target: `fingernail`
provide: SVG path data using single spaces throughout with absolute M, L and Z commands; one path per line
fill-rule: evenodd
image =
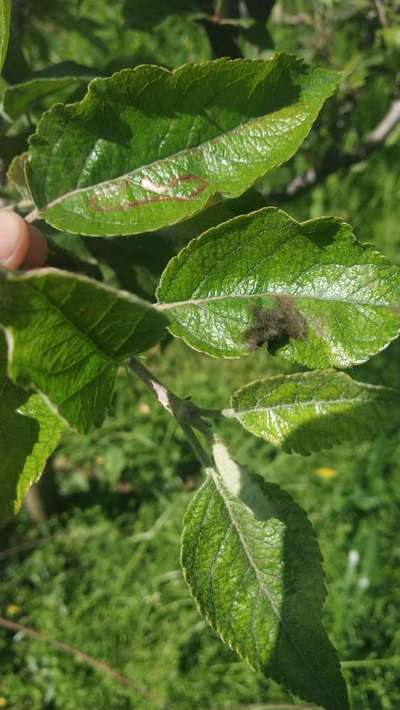
M 0 261 L 2 265 L 11 268 L 16 268 L 24 257 L 28 246 L 28 241 L 25 233 L 26 229 L 23 219 L 15 213 L 10 211 L 0 211 Z

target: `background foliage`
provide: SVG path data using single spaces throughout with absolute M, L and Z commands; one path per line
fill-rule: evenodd
M 35 628 L 49 639 L 63 641 L 118 670 L 130 684 L 124 685 L 45 643 L 0 630 L 0 707 L 23 708 L 194 708 L 204 710 L 291 701 L 278 686 L 256 675 L 218 640 L 200 619 L 180 573 L 178 554 L 183 510 L 199 479 L 198 466 L 172 421 L 154 406 L 138 383 L 135 406 L 122 371 L 113 402 L 113 413 L 102 430 L 83 436 L 65 434 L 43 480 L 33 513 L 37 521 L 34 526 L 27 513 L 0 531 L 0 609 L 2 618 Z M 51 62 L 61 76 L 112 71 L 146 61 L 171 67 L 212 57 L 222 44 L 222 54 L 268 57 L 273 48 L 293 52 L 309 60 L 346 71 L 337 96 L 326 105 L 317 124 L 296 157 L 257 187 L 270 204 L 273 198 L 299 220 L 331 213 L 351 221 L 357 235 L 400 265 L 399 129 L 367 158 L 337 171 L 338 156 L 357 154 L 399 90 L 396 79 L 400 62 L 400 16 L 395 2 L 320 0 L 246 4 L 265 7 L 266 28 L 214 27 L 201 13 L 211 13 L 207 3 L 161 3 L 78 1 L 69 3 L 19 0 L 13 3 L 13 26 L 4 75 L 9 84 L 35 81 Z M 330 592 L 325 613 L 327 628 L 344 661 L 354 710 L 394 710 L 400 705 L 400 616 L 398 602 L 400 544 L 398 538 L 400 474 L 400 436 L 395 432 L 372 443 L 344 446 L 307 457 L 289 456 L 226 422 L 220 425 L 236 458 L 258 473 L 268 468 L 268 479 L 282 484 L 309 513 L 319 536 Z M 177 340 L 151 352 L 148 359 L 155 373 L 177 391 L 208 407 L 226 405 L 230 392 L 252 379 L 279 371 L 273 358 L 258 352 L 249 360 L 220 363 L 186 349 Z M 1 120 L 0 148 L 3 176 L 11 158 L 23 149 L 42 109 L 66 95 L 64 85 L 55 92 L 38 96 L 13 122 L 5 114 Z M 131 241 L 143 268 L 129 269 L 126 264 L 109 262 L 104 276 L 152 295 L 155 281 L 141 237 Z M 396 342 L 353 374 L 358 379 L 400 387 L 399 346 Z M 282 191 L 295 177 L 317 166 L 323 177 L 313 188 L 282 196 Z M 88 271 L 95 268 L 86 247 L 77 239 L 73 259 L 84 259 Z M 3 179 L 2 198 L 7 204 L 18 198 Z M 159 6 L 158 12 L 146 17 L 146 8 Z M 165 262 L 170 256 L 171 245 L 165 240 Z M 100 251 L 107 246 L 89 243 L 89 248 Z M 174 239 L 185 239 L 183 224 Z M 75 98 L 83 88 L 74 84 L 72 94 Z M 60 255 L 59 246 L 52 254 L 53 264 Z M 275 5 L 268 19 L 267 5 Z

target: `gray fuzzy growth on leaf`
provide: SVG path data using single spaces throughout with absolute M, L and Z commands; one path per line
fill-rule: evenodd
M 304 318 L 294 305 L 293 299 L 287 296 L 277 296 L 275 299 L 275 305 L 271 308 L 263 308 L 259 306 L 252 307 L 253 324 L 243 334 L 243 340 L 249 350 L 253 350 L 265 344 L 268 350 L 272 352 L 288 342 L 289 339 L 301 339 L 305 338 L 307 331 L 307 324 Z

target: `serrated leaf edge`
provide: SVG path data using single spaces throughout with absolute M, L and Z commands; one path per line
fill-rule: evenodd
M 229 417 L 236 419 L 245 430 L 257 437 L 288 453 L 293 453 L 304 456 L 308 456 L 319 451 L 325 450 L 329 450 L 341 444 L 337 443 L 326 443 L 317 449 L 313 448 L 305 447 L 300 450 L 293 447 L 286 446 L 284 442 L 280 441 L 274 441 L 252 431 L 242 422 L 240 418 L 241 414 L 252 413 L 256 413 L 263 410 L 267 411 L 271 409 L 287 407 L 288 409 L 293 408 L 296 404 L 290 404 L 274 405 L 270 407 L 266 406 L 255 409 L 237 411 L 234 406 L 234 398 L 252 386 L 261 383 L 285 378 L 285 380 L 295 379 L 300 376 L 304 379 L 312 379 L 315 372 L 322 373 L 334 373 L 340 379 L 350 380 L 353 384 L 361 386 L 363 389 L 378 390 L 389 393 L 392 393 L 400 398 L 400 390 L 390 387 L 362 382 L 354 379 L 344 372 L 333 368 L 321 368 L 309 372 L 299 373 L 290 373 L 286 375 L 277 375 L 255 379 L 236 390 L 231 396 L 230 400 L 231 410 L 229 410 Z M 344 399 L 335 401 L 331 400 L 311 401 L 307 402 L 301 401 L 298 405 L 305 406 L 311 406 L 319 404 L 326 405 L 338 403 L 346 403 L 357 402 L 357 399 Z M 354 436 L 343 434 L 342 442 L 348 442 L 354 440 Z M 363 440 L 370 440 L 369 437 L 363 437 Z M 234 412 L 233 416 L 230 412 Z
M 185 566 L 183 560 L 183 546 L 186 530 L 186 520 L 190 515 L 191 509 L 195 504 L 197 496 L 201 493 L 206 486 L 211 480 L 217 491 L 225 502 L 225 498 L 221 493 L 215 480 L 217 473 L 212 467 L 205 469 L 206 479 L 202 484 L 190 501 L 184 514 L 183 527 L 181 538 L 181 549 L 180 560 L 184 578 L 188 586 L 191 595 L 195 602 L 200 614 L 207 622 L 213 631 L 218 634 L 222 641 L 252 668 L 256 673 L 263 669 L 255 667 L 236 645 L 226 638 L 224 633 L 218 626 L 213 624 L 211 618 L 201 607 L 196 597 L 190 582 L 188 570 Z M 316 622 L 323 628 L 322 621 L 322 610 L 326 602 L 327 593 L 326 580 L 323 565 L 323 559 L 314 528 L 306 512 L 300 508 L 301 513 L 306 517 L 309 524 L 310 533 L 315 542 L 316 554 L 319 560 L 321 577 L 321 614 Z M 292 496 L 282 489 L 276 484 L 268 484 L 276 487 L 283 492 L 292 503 L 294 507 L 298 507 Z M 340 668 L 339 656 L 334 646 L 330 644 L 333 652 L 336 657 L 338 665 Z M 262 484 L 265 480 L 260 476 L 254 476 L 255 480 L 259 479 Z M 276 682 L 283 684 L 283 680 L 275 675 Z M 295 644 L 292 644 L 299 656 L 302 657 Z M 241 504 L 251 512 L 247 505 L 241 501 Z M 314 669 L 310 666 L 311 673 L 316 676 Z M 280 623 L 282 621 L 278 614 L 277 617 Z M 293 688 L 291 692 L 296 692 Z M 325 629 L 324 632 L 327 636 Z

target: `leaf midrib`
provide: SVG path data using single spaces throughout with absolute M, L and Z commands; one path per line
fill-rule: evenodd
M 296 127 L 306 122 L 313 113 L 312 107 L 316 100 L 307 103 L 300 101 L 278 110 L 244 121 L 233 128 L 226 131 L 206 141 L 201 142 L 196 146 L 180 150 L 166 157 L 144 164 L 133 170 L 114 178 L 98 182 L 88 186 L 72 190 L 63 194 L 47 203 L 37 211 L 41 214 L 66 200 L 79 194 L 107 186 L 119 181 L 130 178 L 136 174 L 140 174 L 143 170 L 148 170 L 160 165 L 161 166 L 182 156 L 201 151 L 203 147 L 222 140 L 226 137 L 238 133 L 253 124 L 259 123 L 263 120 L 271 120 L 271 117 L 279 116 L 279 114 L 294 108 L 304 106 L 304 115 L 302 119 Z M 274 165 L 279 165 L 279 159 Z M 284 162 L 289 159 L 285 158 Z
M 268 590 L 259 576 L 258 569 L 253 560 L 250 552 L 241 532 L 240 527 L 229 504 L 229 501 L 224 494 L 223 486 L 218 482 L 218 474 L 213 471 L 212 479 L 216 489 L 220 495 L 223 501 L 232 524 L 239 538 L 250 565 L 254 571 L 256 577 L 270 604 L 270 606 L 282 629 L 296 653 L 302 662 L 307 664 L 309 669 L 318 682 L 321 687 L 326 691 L 326 686 L 313 667 L 309 662 L 307 656 L 301 653 L 297 646 L 294 642 L 288 630 L 286 624 L 275 607 L 272 601 Z
M 183 301 L 169 302 L 160 302 L 154 305 L 159 311 L 174 309 L 191 305 L 196 306 L 226 300 L 245 300 L 268 297 L 269 298 L 277 298 L 285 296 L 295 299 L 301 299 L 313 301 L 320 301 L 346 303 L 350 305 L 356 305 L 380 308 L 390 308 L 390 304 L 386 303 L 376 303 L 356 300 L 352 301 L 347 298 L 330 297 L 322 295 L 313 295 L 285 292 L 281 291 L 277 292 L 271 291 L 260 292 L 245 294 L 224 294 L 216 296 L 211 296 L 198 299 L 188 299 Z
M 26 279 L 22 283 L 44 302 L 48 306 L 65 320 L 77 334 L 85 340 L 96 352 L 102 360 L 106 359 L 111 364 L 116 367 L 120 366 L 121 360 L 117 360 L 103 351 L 100 347 L 86 332 L 81 330 L 75 322 L 68 316 L 64 312 L 59 306 L 59 305 L 50 298 L 47 293 L 35 287 L 31 280 Z
M 291 403 L 276 404 L 267 406 L 268 405 L 263 404 L 259 406 L 255 405 L 255 408 L 243 410 L 235 410 L 236 416 L 244 416 L 248 414 L 256 414 L 262 412 L 266 412 L 279 409 L 293 409 L 297 407 L 304 407 L 302 406 L 310 407 L 317 406 L 328 407 L 332 405 L 345 404 L 374 404 L 378 400 L 362 399 L 363 393 L 361 393 L 359 397 L 355 397 L 346 399 L 326 400 L 311 400 L 301 401 L 301 400 Z M 382 390 L 387 391 L 382 388 Z
M 229 504 L 229 500 L 224 493 L 224 487 L 219 482 L 218 475 L 213 475 L 212 478 L 214 484 L 224 502 L 227 511 L 233 527 L 234 527 L 242 545 L 250 565 L 253 569 L 256 577 L 269 602 L 271 608 L 278 621 L 281 623 L 282 619 L 270 595 L 269 591 L 265 586 L 262 580 L 260 579 L 258 569 L 253 560 L 249 549 L 244 539 L 239 525 Z

